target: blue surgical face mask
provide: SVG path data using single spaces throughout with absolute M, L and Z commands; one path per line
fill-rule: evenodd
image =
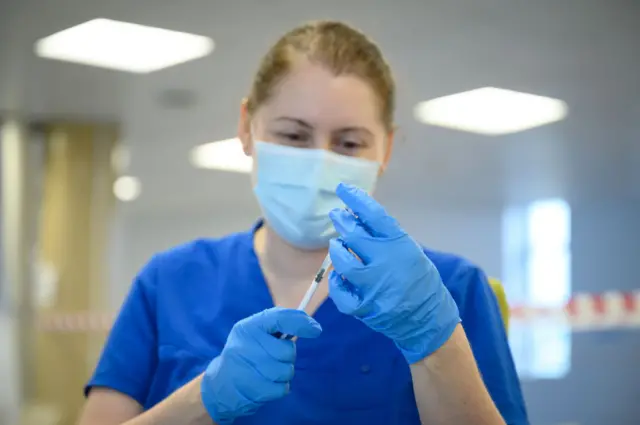
M 264 142 L 255 142 L 254 190 L 265 218 L 272 229 L 283 239 L 295 247 L 310 250 L 327 247 L 330 239 L 338 236 L 328 215 L 332 209 L 345 207 L 334 191 L 340 182 L 354 185 L 370 193 L 373 191 L 380 167 L 378 162 L 340 155 L 326 150 L 290 147 Z

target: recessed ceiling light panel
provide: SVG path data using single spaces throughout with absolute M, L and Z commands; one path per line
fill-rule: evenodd
M 148 73 L 206 56 L 214 50 L 214 43 L 212 39 L 198 35 L 101 18 L 98 18 L 64 30 L 37 41 L 35 45 L 35 52 L 40 57 L 135 73 Z
M 236 138 L 207 143 L 196 147 L 191 151 L 190 159 L 193 166 L 197 168 L 212 169 L 242 173 L 250 173 L 253 166 L 253 159 L 245 154 L 239 139 Z
M 500 135 L 518 132 L 559 121 L 566 117 L 568 110 L 566 103 L 557 99 L 491 87 L 477 89 L 447 96 L 419 103 L 414 110 L 415 118 L 422 123 L 464 131 L 489 135 Z

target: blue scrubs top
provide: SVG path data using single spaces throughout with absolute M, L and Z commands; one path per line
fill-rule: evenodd
M 106 387 L 128 395 L 148 409 L 203 372 L 210 361 L 221 352 L 232 326 L 240 319 L 274 306 L 253 247 L 254 230 L 213 240 L 201 239 L 156 255 L 138 275 L 111 331 L 94 374 L 85 389 L 86 394 L 94 387 Z M 239 425 L 299 425 L 303 424 L 342 425 L 420 425 L 409 367 L 393 342 L 371 330 L 358 320 L 340 313 L 328 298 L 319 308 L 314 316 L 324 329 L 318 339 L 302 339 L 297 342 L 296 372 L 289 395 L 264 406 L 254 416 L 239 418 L 235 423 Z M 453 255 L 424 250 L 438 269 L 445 284 L 458 304 L 463 324 L 485 383 L 498 408 L 509 425 L 527 425 L 528 421 L 522 395 L 496 299 L 482 271 L 462 258 Z

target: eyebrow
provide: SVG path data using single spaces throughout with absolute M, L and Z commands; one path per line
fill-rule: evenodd
M 284 121 L 293 122 L 306 128 L 311 129 L 313 128 L 313 126 L 305 121 L 297 118 L 295 118 L 283 116 L 284 117 L 279 117 L 275 120 L 278 121 Z
M 299 125 L 308 129 L 313 129 L 313 126 L 309 123 L 301 119 L 297 118 L 282 116 L 284 117 L 278 117 L 275 121 L 284 121 L 293 122 Z M 363 132 L 373 136 L 373 132 L 364 127 L 353 126 L 349 127 L 346 127 L 339 129 L 339 132 L 345 133 L 352 132 Z

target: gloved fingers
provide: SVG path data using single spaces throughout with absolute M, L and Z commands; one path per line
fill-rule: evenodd
M 270 362 L 268 367 L 264 367 L 262 372 L 263 376 L 273 382 L 281 383 L 285 383 L 289 382 L 293 379 L 295 371 L 294 363 L 290 362 Z
M 254 338 L 256 343 L 261 347 L 265 354 L 266 359 L 257 359 L 256 363 L 264 360 L 272 361 L 294 363 L 296 356 L 296 347 L 294 342 L 290 340 L 277 338 L 272 333 L 264 332 L 259 332 Z
M 335 192 L 348 208 L 350 208 L 357 217 L 364 225 L 372 236 L 377 237 L 381 237 L 392 238 L 404 235 L 404 232 L 394 218 L 388 215 L 384 208 L 368 194 L 364 191 L 352 185 L 340 183 Z
M 254 385 L 261 388 L 265 383 L 287 383 L 292 380 L 295 372 L 293 362 L 283 362 L 275 360 L 266 353 L 263 352 L 257 355 L 249 356 L 239 359 L 239 361 L 244 363 L 246 367 L 252 369 L 254 374 L 258 374 L 257 381 L 256 377 L 252 378 L 254 382 L 243 382 L 246 384 Z M 258 392 L 253 391 L 247 395 L 254 400 L 263 389 L 257 388 Z
M 262 404 L 264 403 L 282 398 L 290 392 L 290 386 L 289 382 L 276 382 L 266 381 L 261 383 L 259 390 L 260 390 L 255 396 L 254 402 Z
M 260 316 L 255 322 L 260 329 L 269 334 L 273 334 L 278 332 L 304 338 L 314 338 L 319 336 L 322 331 L 320 324 L 303 311 L 292 309 L 287 309 L 278 307 L 274 307 L 257 314 Z
M 286 348 L 279 353 L 274 353 L 267 350 L 255 352 L 251 355 L 246 356 L 240 360 L 244 362 L 250 367 L 256 371 L 265 380 L 271 382 L 288 382 L 292 380 L 294 375 L 295 349 L 294 343 L 289 341 L 278 340 L 264 333 L 264 337 L 272 340 L 278 343 L 283 343 L 279 346 Z M 285 358 L 285 360 L 279 360 L 279 358 Z
M 345 280 L 334 270 L 329 274 L 329 295 L 339 311 L 344 314 L 349 315 L 357 315 L 362 306 L 362 302 L 357 290 L 351 283 Z
M 354 253 L 350 252 L 348 247 L 346 247 L 341 239 L 331 239 L 329 247 L 329 254 L 332 262 L 333 268 L 339 275 L 348 280 L 355 283 L 361 283 L 366 272 L 367 267 Z
M 372 260 L 371 249 L 374 238 L 360 221 L 351 213 L 343 209 L 334 209 L 329 214 L 336 230 L 340 234 L 341 238 L 350 249 L 361 259 L 364 264 L 369 264 Z

